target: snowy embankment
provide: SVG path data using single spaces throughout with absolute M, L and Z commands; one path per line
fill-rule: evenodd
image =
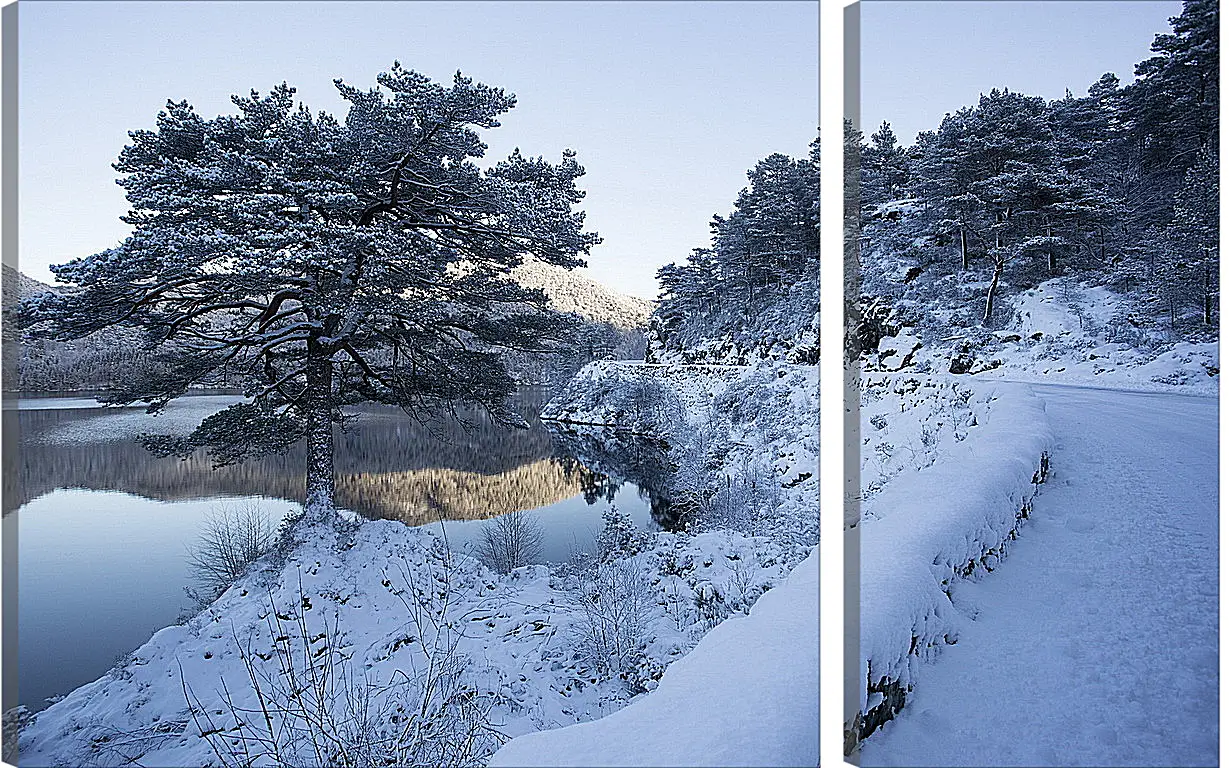
M 546 405 L 541 414 L 543 419 L 584 426 L 608 426 L 635 434 L 662 436 L 678 424 L 662 424 L 659 404 L 665 395 L 680 406 L 674 416 L 688 422 L 696 422 L 712 408 L 714 398 L 748 370 L 745 366 L 695 365 L 663 365 L 621 361 L 598 361 L 586 365 L 567 385 L 565 391 Z
M 963 438 L 946 445 L 927 465 L 915 472 L 903 471 L 864 504 L 861 534 L 861 674 L 866 680 L 858 716 L 847 727 L 847 750 L 897 714 L 913 688 L 920 665 L 933 659 L 941 648 L 956 641 L 960 622 L 950 597 L 952 583 L 995 569 L 1029 512 L 1037 486 L 1044 478 L 1053 441 L 1043 404 L 1026 385 L 1000 383 L 984 386 L 981 396 L 973 396 L 975 422 Z
M 19 747 L 22 765 L 217 765 L 214 748 L 240 736 L 227 696 L 245 718 L 262 705 L 249 679 L 248 663 L 269 692 L 290 682 L 277 665 L 290 652 L 300 678 L 321 674 L 329 681 L 317 701 L 307 702 L 313 716 L 327 713 L 347 728 L 405 729 L 384 718 L 400 709 L 427 712 L 413 726 L 469 750 L 468 754 L 436 754 L 443 744 L 404 739 L 390 764 L 480 764 L 502 741 L 520 734 L 592 720 L 621 708 L 637 694 L 654 689 L 668 664 L 684 656 L 707 631 L 731 614 L 748 611 L 759 597 L 789 574 L 790 559 L 769 541 L 718 531 L 696 535 L 610 530 L 610 556 L 590 567 L 552 571 L 545 566 L 528 566 L 501 576 L 464 553 L 452 552 L 431 529 L 378 520 L 336 525 L 300 521 L 286 541 L 204 611 L 183 624 L 161 630 L 108 673 L 37 714 L 21 735 Z M 599 631 L 614 632 L 623 644 L 619 658 L 589 640 Z M 368 707 L 372 723 L 355 722 L 354 707 Z M 611 616 L 600 611 L 611 600 L 627 613 Z M 310 653 L 316 673 L 302 667 Z M 483 723 L 481 730 L 466 730 L 466 723 Z
M 711 533 L 747 542 L 795 567 L 784 581 L 765 593 L 744 616 L 735 615 L 719 624 L 687 656 L 668 667 L 657 687 L 624 709 L 590 723 L 521 736 L 501 748 L 491 765 L 723 765 L 814 766 L 818 761 L 818 450 L 817 368 L 768 362 L 753 367 L 593 365 L 576 377 L 563 397 L 546 408 L 546 417 L 614 429 L 633 420 L 639 428 L 672 441 L 686 476 L 688 461 L 716 459 L 707 488 L 719 490 L 701 506 L 700 526 L 727 525 Z M 735 493 L 731 490 L 758 484 L 763 491 Z
M 746 616 L 731 617 L 705 636 L 692 652 L 667 670 L 656 690 L 623 709 L 597 721 L 524 736 L 507 743 L 492 759 L 491 766 L 814 766 L 818 760 L 819 675 L 818 664 L 818 551 L 814 551 L 784 582 L 765 595 Z

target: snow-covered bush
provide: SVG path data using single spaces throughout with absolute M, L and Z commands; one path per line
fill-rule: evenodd
M 505 574 L 517 568 L 534 563 L 541 557 L 544 535 L 544 530 L 536 517 L 523 510 L 515 510 L 483 523 L 476 549 L 476 555 L 488 568 Z
M 180 668 L 180 680 L 189 717 L 221 766 L 237 768 L 269 764 L 277 766 L 327 765 L 351 768 L 397 765 L 438 765 L 475 766 L 498 745 L 490 720 L 496 697 L 472 684 L 471 660 L 458 648 L 461 636 L 453 615 L 460 592 L 452 585 L 453 556 L 441 547 L 427 552 L 425 568 L 411 569 L 403 561 L 396 575 L 382 583 L 406 607 L 411 631 L 405 642 L 417 644 L 422 651 L 408 669 L 396 669 L 390 677 L 382 677 L 358 666 L 339 615 L 323 613 L 318 626 L 307 618 L 313 603 L 300 584 L 298 602 L 280 606 L 270 597 L 264 620 L 272 645 L 263 653 L 250 637 L 244 643 L 237 634 L 231 635 L 249 685 L 243 690 L 234 690 L 222 679 L 222 708 L 206 704 Z
M 638 554 L 648 546 L 652 535 L 641 529 L 629 515 L 621 512 L 612 505 L 611 510 L 603 514 L 604 525 L 596 540 L 597 562 L 613 562 L 627 559 Z
M 955 378 L 875 373 L 862 376 L 859 395 L 860 436 L 861 440 L 860 473 L 861 498 L 864 502 L 872 498 L 895 477 L 905 472 L 915 472 L 930 466 L 942 452 L 963 441 L 977 421 L 972 390 Z M 848 524 L 856 524 L 857 520 L 848 520 Z
M 256 505 L 251 504 L 244 506 L 221 506 L 212 510 L 188 556 L 188 567 L 195 585 L 189 592 L 201 606 L 213 600 L 245 572 L 247 568 L 274 544 L 277 534 L 277 527 L 267 513 Z
M 597 563 L 589 573 L 583 576 L 570 596 L 569 605 L 578 617 L 573 626 L 573 643 L 584 660 L 606 679 L 622 678 L 634 692 L 638 687 L 633 674 L 644 658 L 646 646 L 654 624 L 656 602 L 650 582 L 636 561 L 625 559 L 613 559 Z

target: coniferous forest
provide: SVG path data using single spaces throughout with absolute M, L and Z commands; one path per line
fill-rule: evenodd
M 905 148 L 886 121 L 865 138 L 848 128 L 846 153 L 859 163 L 861 254 L 893 251 L 901 261 L 890 264 L 875 257 L 864 263 L 860 313 L 884 321 L 883 298 L 898 298 L 891 325 L 916 325 L 918 303 L 930 304 L 953 326 L 1001 327 L 1010 315 L 1008 297 L 1049 277 L 1070 276 L 1132 295 L 1139 303 L 1135 324 L 1161 324 L 1173 338 L 1203 340 L 1216 330 L 1218 290 L 1218 11 L 1212 0 L 1191 0 L 1171 22 L 1172 32 L 1155 36 L 1152 56 L 1135 65 L 1136 81 L 1125 84 L 1111 72 L 1089 85 L 1086 93 L 1050 101 L 1003 87 L 982 94 L 977 104 L 951 110 L 934 130 L 921 133 Z

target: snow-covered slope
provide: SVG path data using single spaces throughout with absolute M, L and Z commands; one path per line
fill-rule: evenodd
M 1216 392 L 1219 386 L 1219 345 L 1214 341 L 1172 340 L 1141 316 L 1134 301 L 1105 287 L 1080 282 L 1070 278 L 1056 278 L 1020 292 L 1011 299 L 1011 317 L 998 329 L 941 327 L 935 318 L 911 316 L 919 324 L 902 327 L 880 340 L 878 353 L 871 355 L 867 367 L 889 371 L 901 368 L 923 372 L 947 372 L 982 377 L 1157 391 Z
M 657 689 L 624 709 L 597 721 L 519 737 L 506 744 L 491 760 L 490 766 L 814 766 L 818 764 L 819 664 L 819 557 L 817 548 L 783 583 L 764 596 L 746 616 L 734 616 L 709 633 L 690 654 L 667 669 Z
M 640 298 L 615 292 L 604 285 L 572 270 L 536 262 L 528 262 L 516 268 L 513 275 L 522 285 L 543 290 L 549 296 L 552 307 L 561 312 L 573 312 L 590 321 L 607 323 L 622 330 L 639 329 L 646 327 L 652 303 Z
M 586 368 L 547 408 L 543 416 L 612 429 L 622 428 L 665 437 L 675 447 L 670 454 L 679 462 L 670 491 L 700 499 L 695 520 L 700 529 L 720 527 L 711 534 L 778 544 L 780 556 L 795 567 L 786 581 L 765 594 L 746 617 L 727 618 L 692 653 L 669 668 L 656 688 L 626 708 L 590 724 L 519 737 L 497 754 L 495 765 L 814 765 L 818 759 L 818 551 L 818 370 L 814 367 L 763 361 L 752 367 L 597 363 Z
M 354 522 L 339 529 L 302 520 L 288 542 L 263 559 L 216 602 L 184 624 L 163 629 L 104 676 L 37 714 L 20 736 L 21 765 L 217 765 L 208 722 L 234 727 L 223 684 L 238 707 L 257 710 L 260 704 L 243 663 L 250 660 L 267 691 L 286 679 L 277 672 L 279 648 L 335 664 L 335 677 L 316 712 L 354 725 L 349 707 L 370 703 L 373 728 L 398 729 L 395 706 L 429 707 L 418 737 L 404 737 L 404 764 L 454 764 L 430 752 L 445 740 L 465 741 L 464 718 L 477 716 L 483 723 L 467 764 L 480 764 L 505 738 L 594 719 L 623 707 L 635 693 L 654 688 L 667 665 L 683 657 L 708 630 L 732 612 L 749 611 L 758 597 L 787 576 L 792 559 L 769 541 L 723 532 L 696 535 L 660 533 L 628 541 L 616 575 L 645 589 L 640 610 L 642 652 L 618 675 L 598 668 L 581 646 L 588 618 L 580 598 L 589 583 L 586 572 L 551 573 L 546 566 L 527 566 L 502 577 L 466 554 L 452 553 L 432 531 L 385 521 Z M 456 671 L 432 682 L 444 690 L 425 691 L 430 665 L 456 665 Z M 470 701 L 478 708 L 450 711 Z
M 42 283 L 26 274 L 6 265 L 4 269 L 0 270 L 0 280 L 4 281 L 4 291 L 5 301 L 23 299 L 28 296 L 36 296 L 46 291 L 56 291 L 62 289 L 55 286 Z
M 991 321 L 982 321 L 990 282 L 984 259 L 974 259 L 967 270 L 961 269 L 954 245 L 938 246 L 919 209 L 912 201 L 896 201 L 879 207 L 864 225 L 862 233 L 860 303 L 863 318 L 858 330 L 872 370 L 895 370 L 903 364 L 916 370 L 1149 390 L 1216 391 L 1219 379 L 1219 356 L 1215 328 L 1181 326 L 1176 332 L 1157 298 L 1138 290 L 1126 291 L 1127 278 L 1107 266 L 1054 278 L 1032 263 L 1017 264 L 997 288 Z M 892 340 L 882 344 L 882 333 Z
M 692 366 L 662 365 L 623 361 L 595 361 L 582 368 L 543 409 L 542 418 L 573 424 L 603 425 L 642 434 L 665 435 L 674 425 L 665 423 L 672 416 L 698 418 L 712 407 L 714 398 L 747 369 L 735 366 Z M 664 415 L 661 411 L 666 400 L 682 409 L 680 414 Z

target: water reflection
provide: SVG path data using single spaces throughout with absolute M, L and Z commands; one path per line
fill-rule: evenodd
M 160 502 L 124 494 L 61 489 L 38 498 L 19 511 L 18 563 L 18 700 L 32 710 L 43 709 L 47 697 L 64 694 L 103 675 L 120 657 L 145 643 L 154 631 L 173 623 L 191 603 L 183 589 L 190 580 L 186 556 L 208 516 L 216 511 L 217 500 Z M 292 504 L 266 499 L 234 499 L 227 503 L 257 505 L 275 521 L 294 510 Z
M 19 702 L 39 710 L 45 697 L 63 694 L 104 674 L 118 657 L 135 649 L 156 629 L 171 624 L 190 603 L 182 589 L 188 584 L 187 553 L 209 514 L 222 502 L 255 503 L 277 518 L 297 508 L 304 492 L 304 448 L 216 471 L 203 453 L 185 460 L 152 457 L 134 439 L 141 432 L 188 432 L 204 417 L 239 399 L 234 395 L 182 397 L 155 419 L 139 408 L 101 409 L 89 399 L 24 400 L 17 411 L 21 448 L 18 460 L 5 462 L 5 515 L 19 510 Z M 420 424 L 394 408 L 366 408 L 337 435 L 337 505 L 368 517 L 439 526 L 445 517 L 450 544 L 463 549 L 477 540 L 484 519 L 515 510 L 533 510 L 545 530 L 544 561 L 562 562 L 574 551 L 591 551 L 605 512 L 616 506 L 646 528 L 670 519 L 657 488 L 660 462 L 650 450 L 616 460 L 612 452 L 557 438 L 536 418 L 545 398 L 540 390 L 524 389 L 514 404 L 529 429 L 502 428 L 477 409 L 461 413 L 465 421 Z
M 392 408 L 365 408 L 337 434 L 336 495 L 337 505 L 373 519 L 393 519 L 416 525 L 439 519 L 476 519 L 549 505 L 582 493 L 594 500 L 609 491 L 609 479 L 593 472 L 560 448 L 536 418 L 543 401 L 541 390 L 526 388 L 515 402 L 529 429 L 512 429 L 496 424 L 480 409 L 461 411 L 462 420 L 441 419 L 425 425 Z M 11 492 L 6 500 L 5 513 L 57 488 L 83 488 L 124 492 L 165 501 L 213 497 L 258 495 L 302 502 L 306 448 L 300 444 L 286 453 L 216 470 L 202 451 L 185 460 L 153 457 L 134 440 L 140 432 L 190 430 L 205 416 L 238 399 L 230 396 L 190 397 L 171 404 L 163 415 L 152 418 L 139 409 L 99 409 L 87 401 L 58 401 L 51 408 L 32 409 L 38 401 L 27 401 L 19 413 L 22 461 L 6 463 Z
M 595 470 L 591 473 L 610 482 L 624 482 L 634 484 L 639 488 L 641 497 L 649 503 L 651 517 L 656 525 L 664 530 L 680 530 L 693 520 L 695 512 L 671 497 L 670 481 L 676 468 L 670 456 L 670 445 L 664 441 L 608 428 L 557 422 L 545 422 L 544 426 L 551 433 L 560 449 Z

